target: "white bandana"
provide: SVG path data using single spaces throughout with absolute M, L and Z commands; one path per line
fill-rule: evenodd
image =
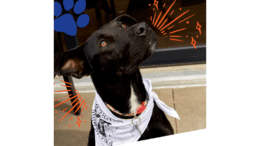
M 178 119 L 180 119 L 176 111 L 169 107 L 158 98 L 157 94 L 152 91 L 152 86 L 151 81 L 147 79 L 142 79 L 149 97 L 149 100 L 144 111 L 137 117 L 140 117 L 134 120 L 132 119 L 122 119 L 115 116 L 110 111 L 106 106 L 97 92 L 95 93 L 95 97 L 92 109 L 92 123 L 94 128 L 95 138 L 95 142 L 96 146 L 113 146 L 128 143 L 135 142 L 139 139 L 141 135 L 139 129 L 140 129 L 142 134 L 145 130 L 150 120 L 153 110 L 154 104 L 153 100 L 159 108 L 167 114 Z M 138 128 L 134 126 L 132 122 L 139 123 Z

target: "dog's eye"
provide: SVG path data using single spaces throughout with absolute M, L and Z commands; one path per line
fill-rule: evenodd
M 102 46 L 100 47 L 102 47 L 106 46 L 107 42 L 106 41 L 102 41 L 100 45 Z
M 122 29 L 123 28 L 126 28 L 126 25 L 125 24 L 121 24 Z

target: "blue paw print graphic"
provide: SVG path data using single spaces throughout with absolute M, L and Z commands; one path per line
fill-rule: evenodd
M 78 17 L 76 23 L 72 15 L 68 13 L 63 15 L 61 15 L 62 11 L 62 7 L 60 3 L 58 2 L 54 2 L 54 15 L 59 18 L 56 18 L 54 21 L 54 30 L 59 32 L 63 32 L 69 35 L 74 36 L 77 34 L 77 27 L 83 28 L 84 27 L 88 25 L 89 21 L 89 16 L 86 14 L 82 14 Z M 86 1 L 84 0 L 79 0 L 75 3 L 75 7 L 74 4 L 74 0 L 63 0 L 63 5 L 65 10 L 68 11 L 72 9 L 73 8 L 74 13 L 77 14 L 83 13 L 86 7 Z M 73 7 L 74 5 L 74 9 Z

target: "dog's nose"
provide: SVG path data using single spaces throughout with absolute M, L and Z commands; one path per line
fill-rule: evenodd
M 138 24 L 135 28 L 134 33 L 138 36 L 145 36 L 147 32 L 147 28 L 149 27 L 147 23 L 146 22 L 142 22 Z

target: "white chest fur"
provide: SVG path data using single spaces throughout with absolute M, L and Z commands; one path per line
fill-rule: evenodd
M 133 90 L 132 85 L 131 87 L 131 92 L 130 103 L 131 109 L 130 107 L 130 112 L 128 113 L 135 113 L 138 107 L 138 106 L 142 105 L 137 102 L 137 98 Z

